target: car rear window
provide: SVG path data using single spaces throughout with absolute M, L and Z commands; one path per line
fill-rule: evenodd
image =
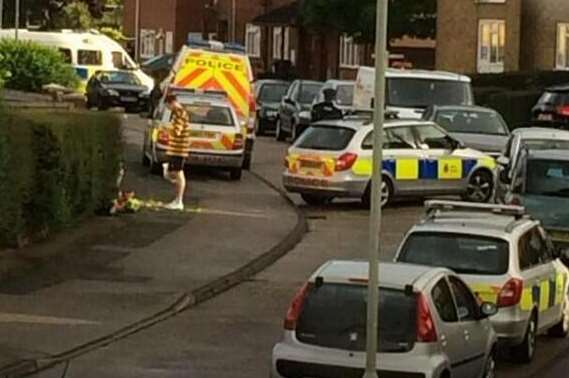
M 311 104 L 316 96 L 317 96 L 322 86 L 322 84 L 301 84 L 300 89 L 298 100 L 301 104 Z
M 541 105 L 546 105 L 561 106 L 569 104 L 569 93 L 561 92 L 554 92 L 546 91 L 540 98 L 537 103 Z
M 434 105 L 471 105 L 473 102 L 470 83 L 458 81 L 424 79 L 402 78 L 391 78 L 387 80 L 387 105 L 398 107 L 425 108 Z
M 235 124 L 230 109 L 226 107 L 217 106 L 202 104 L 183 105 L 188 112 L 190 117 L 190 122 L 194 124 L 199 124 L 221 126 L 235 126 Z
M 346 148 L 355 134 L 354 130 L 348 128 L 327 126 L 311 126 L 302 134 L 295 146 L 296 147 L 306 149 L 324 150 L 331 151 L 340 151 Z
M 331 348 L 343 349 L 357 351 L 364 351 L 366 347 L 367 285 L 325 284 L 319 287 L 313 287 L 307 296 L 297 325 L 296 334 L 299 341 L 308 344 Z M 414 295 L 409 296 L 400 290 L 380 288 L 379 301 L 379 350 L 386 353 L 401 353 L 410 351 L 413 347 L 416 339 L 416 299 Z
M 509 243 L 500 239 L 482 236 L 447 233 L 439 233 L 417 232 L 410 235 L 403 246 L 397 261 L 429 266 L 446 267 L 460 274 L 491 275 L 501 275 L 507 273 L 509 258 Z
M 260 101 L 277 103 L 281 101 L 281 100 L 286 94 L 290 85 L 283 83 L 267 83 L 262 86 L 260 91 L 259 98 Z

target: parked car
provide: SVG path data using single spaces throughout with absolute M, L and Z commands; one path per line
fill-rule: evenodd
M 508 138 L 510 132 L 506 123 L 500 114 L 494 110 L 487 108 L 475 106 L 431 106 L 423 115 L 423 120 L 431 121 L 442 127 L 453 137 L 463 142 L 465 146 L 481 151 L 495 157 L 499 157 L 506 145 Z
M 316 97 L 313 102 L 313 106 L 317 104 L 325 101 L 324 92 L 326 90 L 331 89 L 335 92 L 334 105 L 343 111 L 348 111 L 353 110 L 353 102 L 355 83 L 354 81 L 340 80 L 327 80 L 324 84 Z
M 290 86 L 287 93 L 281 102 L 279 109 L 279 113 L 276 126 L 276 140 L 283 141 L 287 136 L 291 136 L 294 141 L 310 124 L 311 118 L 310 112 L 312 103 L 323 85 L 322 82 L 302 80 L 296 80 Z
M 472 204 L 448 201 L 431 201 L 426 203 L 427 217 L 411 228 L 405 237 L 395 257 L 396 262 L 420 264 L 451 269 L 464 280 L 482 301 L 496 304 L 499 310 L 497 314 L 490 318 L 501 346 L 511 348 L 517 362 L 530 362 L 534 357 L 537 335 L 546 331 L 553 336 L 566 337 L 569 329 L 569 300 L 568 295 L 569 271 L 558 257 L 552 243 L 538 221 L 528 217 L 522 207 L 484 204 Z
M 544 227 L 550 234 L 557 245 L 562 248 L 569 248 L 569 150 L 565 149 L 549 150 L 531 150 L 524 147 L 520 152 L 516 166 L 513 170 L 512 177 L 505 199 L 506 203 L 521 205 L 525 207 L 529 214 L 540 221 Z
M 471 201 L 487 202 L 493 193 L 495 160 L 491 157 L 473 149 L 466 148 L 436 124 L 417 120 L 396 120 L 386 120 L 384 125 L 382 206 L 389 204 L 394 198 L 406 196 L 419 197 L 438 195 L 460 195 Z M 373 143 L 373 125 L 368 118 L 348 117 L 342 120 L 318 122 L 310 126 L 289 149 L 286 159 L 286 169 L 283 175 L 284 188 L 291 193 L 299 193 L 307 204 L 321 205 L 337 197 L 361 199 L 366 206 L 370 205 Z
M 187 110 L 190 116 L 190 152 L 187 161 L 187 165 L 203 166 L 227 170 L 232 180 L 240 180 L 242 173 L 242 167 L 245 156 L 245 144 L 243 132 L 244 126 L 240 122 L 234 107 L 225 93 L 176 88 L 175 90 L 169 89 L 170 93 L 176 94 L 178 102 Z M 142 156 L 143 165 L 150 166 L 152 172 L 161 172 L 161 164 L 167 161 L 166 153 L 169 142 L 169 126 L 171 118 L 171 112 L 164 104 L 163 98 L 154 116 L 154 121 L 149 124 L 144 137 Z
M 513 172 L 512 168 L 516 166 L 519 155 L 523 148 L 531 150 L 554 149 L 560 149 L 569 150 L 569 132 L 557 129 L 533 127 L 528 127 L 516 129 L 512 132 L 506 145 L 503 155 L 497 159 L 497 172 L 496 176 L 497 182 L 495 186 L 496 190 L 495 197 L 496 202 L 501 203 L 505 203 L 505 196 L 509 190 L 508 187 L 511 182 Z
M 496 336 L 488 318 L 496 313 L 496 306 L 490 303 L 479 303 L 468 287 L 457 275 L 446 269 L 404 264 L 382 263 L 380 267 L 378 350 L 377 359 L 380 377 L 407 378 L 430 378 L 451 377 L 470 378 L 493 377 L 495 373 L 495 352 Z M 323 377 L 362 378 L 366 359 L 366 319 L 368 263 L 360 261 L 330 261 L 320 267 L 294 297 L 285 318 L 283 339 L 273 348 L 271 378 Z
M 538 101 L 532 110 L 533 119 L 544 122 L 549 122 L 553 127 L 569 125 L 569 84 L 565 84 L 547 88 Z
M 448 72 L 437 71 L 389 69 L 386 72 L 386 96 L 385 101 L 387 110 L 398 113 L 400 118 L 411 118 L 420 119 L 426 108 L 433 105 L 441 106 L 446 105 L 475 105 L 471 85 L 471 79 L 466 76 Z M 371 67 L 360 67 L 358 70 L 354 95 L 354 107 L 359 110 L 370 110 L 374 109 L 375 85 L 375 69 Z
M 255 83 L 255 96 L 257 100 L 257 105 L 256 127 L 255 126 L 256 135 L 264 135 L 269 131 L 273 131 L 276 129 L 276 125 L 279 114 L 279 107 L 283 98 L 286 94 L 290 86 L 290 82 L 279 80 L 260 80 Z
M 148 87 L 144 86 L 133 72 L 116 70 L 117 71 L 100 71 L 94 74 L 88 82 L 86 88 L 86 96 L 87 108 L 97 107 L 100 110 L 105 110 L 111 107 L 122 107 L 128 112 L 139 111 L 143 111 L 147 109 L 150 95 Z

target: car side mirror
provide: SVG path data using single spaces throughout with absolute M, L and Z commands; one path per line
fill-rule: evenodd
M 496 304 L 489 302 L 483 302 L 480 306 L 480 313 L 481 319 L 483 319 L 488 318 L 497 314 L 498 313 L 498 309 L 496 305 Z
M 501 155 L 496 159 L 496 163 L 501 166 L 504 167 L 508 167 L 510 163 L 510 159 L 508 157 Z

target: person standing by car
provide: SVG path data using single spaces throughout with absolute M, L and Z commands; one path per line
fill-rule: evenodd
M 343 115 L 342 110 L 337 107 L 334 102 L 336 95 L 336 91 L 331 88 L 326 88 L 323 92 L 324 97 L 324 101 L 320 103 L 314 104 L 311 114 L 311 122 L 317 122 L 323 120 L 335 120 L 342 119 Z
M 184 210 L 184 205 L 183 200 L 186 187 L 186 180 L 184 170 L 185 161 L 188 156 L 190 148 L 190 130 L 189 125 L 190 121 L 190 117 L 188 113 L 181 104 L 178 103 L 175 95 L 167 95 L 165 99 L 165 104 L 172 114 L 171 121 L 170 140 L 166 154 L 169 158 L 169 162 L 163 164 L 163 170 L 164 178 L 175 185 L 175 199 L 164 207 L 171 210 Z

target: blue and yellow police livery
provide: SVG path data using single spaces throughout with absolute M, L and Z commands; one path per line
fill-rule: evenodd
M 488 202 L 493 192 L 494 159 L 478 151 L 466 148 L 435 123 L 410 120 L 388 120 L 384 125 L 382 206 L 396 197 L 408 196 L 419 197 L 442 195 L 460 195 L 466 200 L 477 202 Z M 307 203 L 320 204 L 337 197 L 358 198 L 369 204 L 372 168 L 373 126 L 369 120 L 358 118 L 347 119 L 315 123 L 292 145 L 285 160 L 286 169 L 283 175 L 284 186 L 290 192 L 299 193 Z

